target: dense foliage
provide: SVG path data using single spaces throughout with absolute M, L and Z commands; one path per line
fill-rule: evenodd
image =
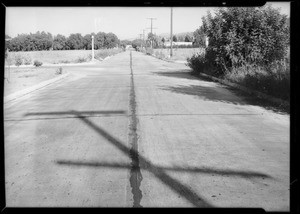
M 289 32 L 290 27 L 289 20 L 286 15 L 281 14 L 279 10 L 269 6 L 257 8 L 255 7 L 240 8 L 234 7 L 216 9 L 214 16 L 208 13 L 207 16 L 202 18 L 202 26 L 194 32 L 195 39 L 194 42 L 200 44 L 205 47 L 205 37 L 208 37 L 209 43 L 205 50 L 205 54 L 197 54 L 187 59 L 189 66 L 197 73 L 203 72 L 212 75 L 220 77 L 275 96 L 288 100 L 290 91 L 289 86 L 290 77 L 289 56 L 290 33 Z
M 203 31 L 209 38 L 209 45 L 207 49 L 207 57 L 209 61 L 213 61 L 223 72 L 233 67 L 243 66 L 247 64 L 253 64 L 261 66 L 269 64 L 275 61 L 284 59 L 287 53 L 289 42 L 289 27 L 287 23 L 287 16 L 282 14 L 276 9 L 270 7 L 257 8 L 253 7 L 241 8 L 231 7 L 233 8 L 221 8 L 217 10 L 214 18 L 210 13 L 205 17 L 203 19 Z
M 111 33 L 97 32 L 99 33 L 95 34 L 94 33 L 83 36 L 79 33 L 69 35 L 69 38 L 59 34 L 53 37 L 50 33 L 43 32 L 38 32 L 34 34 L 30 33 L 31 34 L 20 34 L 13 38 L 6 36 L 6 38 L 11 40 L 6 40 L 6 47 L 11 51 L 31 51 L 52 50 L 50 49 L 57 50 L 80 50 L 82 49 L 89 50 L 92 48 L 91 44 L 92 38 L 92 34 L 94 37 L 95 49 L 99 49 L 112 48 L 117 47 L 120 43 L 119 39 L 115 34 Z

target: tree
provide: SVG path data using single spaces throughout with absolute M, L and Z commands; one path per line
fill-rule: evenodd
M 193 32 L 194 38 L 193 45 L 201 47 L 203 47 L 204 49 L 205 45 L 205 39 L 206 35 L 205 35 L 203 26 L 200 27 Z
M 126 48 L 127 45 L 132 45 L 132 42 L 128 40 L 122 40 L 120 41 L 120 45 L 122 48 Z
M 173 35 L 172 41 L 173 40 L 175 42 L 179 41 L 178 40 L 176 35 Z
M 120 42 L 117 36 L 114 34 L 110 32 L 111 33 L 107 33 L 104 38 L 105 38 L 104 41 L 104 47 L 107 48 L 113 48 L 117 46 Z
M 81 34 L 79 33 L 75 33 L 77 34 L 71 34 L 67 39 L 67 43 L 68 47 L 72 50 L 76 50 L 83 49 L 84 45 L 83 44 L 83 38 Z
M 132 47 L 136 49 L 142 45 L 143 41 L 144 40 L 138 39 L 136 39 L 132 41 Z
M 94 37 L 94 41 L 95 49 L 99 49 L 104 48 L 105 34 L 104 32 L 98 32 Z
M 184 39 L 185 42 L 192 42 L 192 37 L 191 37 L 188 35 L 186 35 Z
M 179 35 L 181 34 L 177 35 L 177 41 L 180 42 L 184 42 L 185 38 L 185 36 L 183 35 Z
M 253 7 L 241 8 L 234 7 L 218 9 L 214 17 L 209 13 L 203 19 L 203 31 L 209 38 L 209 45 L 207 49 L 207 57 L 220 67 L 223 72 L 231 67 L 236 67 L 248 64 L 262 65 L 266 65 L 277 60 L 283 59 L 286 53 L 289 40 L 289 29 L 287 23 L 287 19 L 286 15 L 282 15 L 278 10 L 268 6 L 269 7 L 257 8 Z
M 64 50 L 66 49 L 66 45 L 67 39 L 65 36 L 58 34 L 58 35 L 54 37 L 53 44 L 53 50 Z

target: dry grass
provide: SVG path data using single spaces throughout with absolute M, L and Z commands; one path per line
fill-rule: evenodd
M 196 53 L 204 51 L 202 49 L 198 48 L 174 48 L 173 51 L 173 57 L 171 59 L 175 61 L 186 61 L 187 58 L 190 57 Z M 163 58 L 167 58 L 170 54 L 170 49 L 154 49 L 154 53 L 155 53 L 160 56 L 166 56 Z
M 5 71 L 5 78 L 6 78 L 4 82 L 4 96 L 5 96 L 32 86 L 39 83 L 53 78 L 57 76 L 55 72 L 55 68 L 33 67 L 35 68 L 19 68 L 15 67 L 17 68 L 6 68 Z
M 6 60 L 6 63 L 10 65 L 15 65 L 16 61 L 16 59 L 18 59 L 22 58 L 23 60 L 23 65 L 26 60 L 29 61 L 30 58 L 31 64 L 36 60 L 40 61 L 44 64 L 48 64 L 69 63 L 76 63 L 85 62 L 91 60 L 91 56 L 92 54 L 91 50 L 55 50 L 53 51 L 39 51 L 17 52 L 10 52 L 8 56 L 8 60 Z M 95 57 L 100 56 L 103 58 L 121 52 L 121 50 L 119 49 L 107 49 L 102 50 L 95 50 Z

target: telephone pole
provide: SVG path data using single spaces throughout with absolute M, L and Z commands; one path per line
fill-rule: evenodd
M 151 20 L 151 26 L 150 30 L 151 28 L 151 32 L 152 34 L 152 29 L 154 29 L 153 26 L 153 20 L 156 20 L 156 18 L 146 18 Z
M 143 46 L 145 46 L 145 33 L 146 29 L 143 29 Z
M 171 6 L 171 20 L 170 35 L 170 57 L 174 56 L 173 55 L 172 47 L 173 37 L 173 9 Z
M 92 34 L 92 62 L 95 58 L 94 57 L 94 36 Z
M 142 49 L 142 38 L 143 34 L 139 34 L 141 43 L 140 47 L 141 46 Z
M 156 20 L 156 18 L 146 18 L 151 20 L 151 28 L 150 26 L 151 32 L 151 36 L 153 36 L 153 31 L 152 30 L 157 28 L 153 28 L 153 20 Z M 153 48 L 153 42 L 151 38 L 151 48 Z

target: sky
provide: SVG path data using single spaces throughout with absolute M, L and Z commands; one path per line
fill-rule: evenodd
M 120 40 L 138 38 L 140 33 L 141 35 L 145 29 L 145 35 L 150 32 L 151 22 L 150 18 L 156 18 L 152 20 L 153 28 L 153 32 L 157 34 L 166 33 L 170 33 L 170 21 L 171 11 L 170 7 L 6 7 L 6 17 L 5 34 L 13 37 L 23 33 L 35 33 L 39 31 L 49 32 L 53 35 L 61 34 L 68 37 L 71 33 L 81 33 L 83 36 L 93 32 L 111 32 L 117 35 Z M 196 30 L 202 24 L 201 17 L 206 15 L 208 10 L 213 11 L 214 7 L 173 7 L 173 33 L 192 32 Z M 290 15 L 290 2 L 269 2 L 274 8 L 279 8 L 282 14 Z

